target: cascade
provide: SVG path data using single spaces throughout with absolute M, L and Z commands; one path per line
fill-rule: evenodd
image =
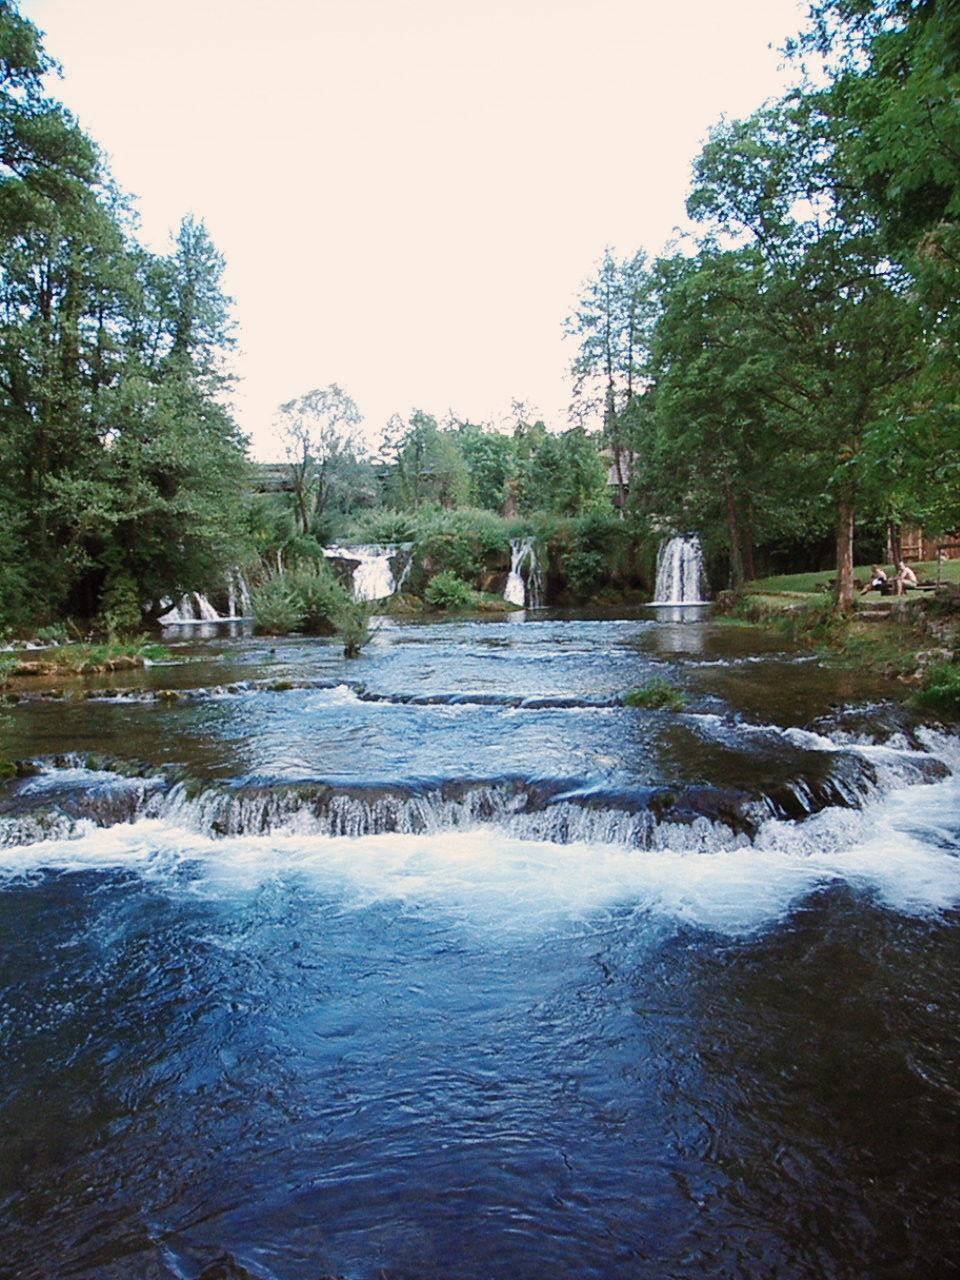
M 706 581 L 702 550 L 698 535 L 690 533 L 669 538 L 661 546 L 658 554 L 656 583 L 653 604 L 663 605 L 700 604 L 705 602 L 704 594 Z
M 533 537 L 527 538 L 511 540 L 511 566 L 504 592 L 504 597 L 508 602 L 524 607 L 538 608 L 542 599 L 542 572 L 536 554 Z M 526 578 L 524 577 L 523 568 L 527 564 Z
M 395 545 L 369 545 L 365 546 L 333 546 L 324 548 L 324 555 L 331 559 L 340 559 L 356 562 L 352 577 L 353 594 L 356 601 L 372 601 L 386 598 L 396 593 L 409 570 L 409 562 L 398 584 L 395 579 L 391 563 L 400 548 Z
M 172 605 L 165 613 L 160 616 L 159 621 L 162 625 L 171 625 L 222 620 L 221 616 L 203 593 L 186 593 L 176 605 Z
M 253 614 L 249 587 L 241 570 L 236 568 L 228 572 L 226 585 L 227 613 L 221 615 L 204 593 L 194 592 L 183 595 L 177 604 L 165 601 L 168 607 L 158 620 L 163 625 L 178 625 L 194 623 L 217 622 L 249 617 Z
M 252 605 L 249 587 L 241 569 L 234 569 L 228 576 L 228 617 L 233 618 L 248 617 L 252 615 Z

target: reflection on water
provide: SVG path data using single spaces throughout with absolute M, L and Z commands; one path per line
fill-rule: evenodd
M 659 652 L 669 654 L 676 653 L 700 654 L 706 650 L 706 636 L 705 629 L 691 620 L 680 618 L 669 618 L 656 628 L 656 644 Z
M 957 742 L 898 712 L 851 709 L 845 680 L 742 629 L 636 617 L 542 613 L 507 620 L 388 624 L 353 664 L 333 641 L 190 632 L 172 665 L 76 685 L 76 697 L 28 698 L 4 712 L 4 758 L 47 758 L 42 770 L 0 789 L 0 1226 L 4 1273 L 19 1279 L 310 1280 L 497 1280 L 946 1275 L 956 1271 L 958 1022 L 960 793 Z M 682 714 L 621 706 L 616 696 L 658 676 L 685 691 Z
M 252 637 L 254 630 L 254 623 L 252 619 L 231 619 L 227 620 L 167 624 L 163 629 L 163 643 L 190 643 L 190 641 L 229 638 Z
M 706 621 L 710 614 L 710 605 L 701 603 L 684 605 L 670 604 L 671 605 L 655 604 L 648 605 L 657 621 L 662 623 L 697 624 Z

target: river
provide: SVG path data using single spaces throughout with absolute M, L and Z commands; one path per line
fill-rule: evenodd
M 956 738 L 891 703 L 885 682 L 854 681 L 754 630 L 712 624 L 688 613 L 638 611 L 626 617 L 539 611 L 486 621 L 384 622 L 358 661 L 345 660 L 334 640 L 253 638 L 241 625 L 171 629 L 172 660 L 135 673 L 35 688 L 0 712 L 0 757 L 33 763 L 0 787 L 0 1275 L 21 1280 L 323 1280 L 621 1280 L 944 1276 L 957 1273 L 960 752 Z M 682 712 L 623 706 L 621 695 L 654 679 L 670 680 L 687 698 Z

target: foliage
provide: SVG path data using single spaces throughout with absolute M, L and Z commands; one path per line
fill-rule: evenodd
M 477 599 L 475 591 L 453 571 L 445 570 L 434 576 L 427 585 L 424 594 L 425 601 L 435 609 L 461 609 L 471 607 Z
M 335 624 L 337 633 L 344 645 L 344 656 L 351 658 L 359 657 L 362 649 L 373 637 L 374 631 L 371 625 L 372 605 L 365 602 L 350 602 L 339 609 L 335 616 Z
M 503 513 L 509 505 L 517 485 L 518 459 L 514 440 L 509 436 L 471 423 L 463 423 L 458 426 L 457 441 L 469 474 L 469 502 L 471 506 Z
M 960 11 L 956 4 L 883 0 L 868 5 L 857 0 L 823 0 L 811 6 L 811 21 L 791 50 L 800 59 L 812 51 L 825 60 L 830 83 L 812 95 L 836 133 L 836 165 L 851 190 L 863 192 L 889 256 L 903 271 L 923 338 L 914 376 L 902 386 L 891 412 L 866 444 L 869 461 L 889 494 L 892 519 L 920 519 L 931 534 L 956 531 L 960 503 L 960 409 L 956 373 L 960 358 Z
M 763 268 L 755 251 L 720 251 L 706 246 L 693 258 L 677 257 L 659 262 L 658 272 L 662 313 L 656 329 L 651 366 L 657 376 L 656 399 L 640 476 L 658 516 L 679 528 L 694 527 L 713 545 L 726 547 L 733 586 L 755 574 L 755 543 L 827 528 L 822 475 L 815 474 L 801 439 L 787 439 L 785 412 L 774 400 L 778 373 L 772 344 L 761 322 Z
M 586 283 L 575 314 L 567 320 L 567 332 L 580 341 L 574 364 L 574 408 L 583 423 L 600 420 L 604 444 L 611 450 L 620 506 L 625 504 L 630 454 L 642 445 L 636 429 L 640 420 L 634 412 L 635 403 L 646 388 L 645 372 L 654 312 L 653 278 L 642 250 L 628 259 L 617 261 L 608 247 L 593 279 Z
M 422 514 L 414 540 L 414 557 L 432 575 L 447 571 L 478 586 L 489 562 L 505 558 L 509 567 L 509 539 L 506 521 L 489 511 L 466 508 L 454 511 L 433 510 Z
M 580 601 L 595 597 L 608 587 L 626 588 L 643 576 L 637 561 L 642 557 L 644 544 L 638 530 L 608 508 L 593 511 L 573 519 L 557 519 L 539 524 L 538 537 L 547 549 L 552 579 L 562 592 Z
M 418 517 L 416 513 L 407 511 L 399 511 L 392 508 L 376 508 L 358 513 L 346 527 L 342 536 L 350 543 L 379 545 L 402 544 L 414 541 L 418 527 Z
M 575 427 L 557 435 L 544 434 L 523 468 L 521 484 L 521 511 L 545 510 L 560 515 L 575 516 L 593 510 L 610 510 L 610 501 L 607 489 L 607 469 L 594 441 L 582 427 Z
M 131 635 L 139 631 L 141 622 L 141 606 L 137 584 L 129 573 L 122 571 L 111 576 L 108 580 L 103 593 L 100 623 L 111 640 Z
M 251 605 L 258 633 L 273 635 L 284 635 L 299 629 L 302 612 L 298 592 L 291 576 L 283 573 L 276 573 L 252 589 L 251 596 Z
M 955 662 L 937 664 L 930 667 L 925 675 L 923 688 L 913 695 L 911 700 L 914 705 L 924 710 L 932 711 L 950 720 L 960 720 L 960 664 Z
M 134 241 L 130 212 L 110 180 L 93 144 L 60 105 L 45 96 L 41 76 L 50 67 L 36 30 L 9 2 L 0 6 L 0 521 L 0 624 L 29 625 L 67 612 L 89 620 L 105 610 L 126 630 L 135 625 L 130 604 L 133 597 L 156 613 L 161 599 L 204 587 L 246 554 L 242 528 L 245 473 L 242 438 L 221 403 L 229 384 L 221 357 L 232 341 L 229 301 L 220 288 L 224 264 L 201 223 L 185 218 L 167 256 L 150 255 Z M 117 615 L 119 583 L 127 602 Z
M 305 564 L 297 569 L 272 575 L 252 591 L 252 607 L 257 629 L 264 634 L 287 634 L 296 630 L 308 634 L 333 635 L 339 628 L 341 619 L 350 626 L 354 603 L 348 592 L 337 580 L 327 563 L 322 559 L 312 564 Z
M 444 508 L 454 508 L 466 504 L 469 495 L 470 483 L 467 465 L 454 432 L 441 430 L 433 416 L 417 409 L 405 425 L 397 416 L 391 420 L 384 452 L 392 460 L 393 474 L 388 490 L 388 500 L 403 509 L 417 511 L 425 504 L 436 504 Z
M 857 509 L 871 497 L 866 442 L 884 419 L 901 387 L 917 371 L 918 335 L 917 315 L 905 293 L 902 273 L 891 263 L 869 204 L 850 190 L 838 161 L 836 132 L 815 98 L 797 95 L 756 112 L 749 120 L 718 126 L 698 160 L 689 211 L 709 228 L 708 235 L 731 237 L 743 245 L 756 269 L 756 286 L 742 297 L 731 294 L 730 305 L 748 316 L 748 342 L 734 344 L 745 356 L 760 342 L 769 359 L 760 381 L 761 395 L 774 407 L 782 449 L 800 450 L 815 467 L 812 478 L 830 498 L 837 518 L 837 607 L 853 607 L 853 533 Z
M 674 711 L 681 711 L 685 705 L 685 698 L 682 692 L 662 677 L 655 677 L 643 685 L 629 691 L 623 695 L 623 703 L 627 706 L 648 709 L 664 709 Z
M 40 644 L 60 645 L 67 644 L 69 637 L 69 629 L 64 623 L 54 623 L 49 625 L 38 628 L 36 632 L 36 639 Z
M 362 418 L 354 402 L 336 383 L 326 387 L 315 389 L 281 406 L 278 414 L 280 433 L 284 443 L 299 530 L 304 537 L 319 529 L 321 540 L 325 539 L 333 514 L 348 511 L 364 497 L 371 502 L 376 493 L 371 468 L 364 461 L 356 429 Z

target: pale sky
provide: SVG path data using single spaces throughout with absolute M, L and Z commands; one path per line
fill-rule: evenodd
M 573 344 L 563 338 L 563 322 L 608 245 L 619 256 L 660 252 L 683 221 L 691 164 L 713 123 L 747 114 L 787 85 L 777 48 L 802 25 L 802 0 L 312 0 L 21 0 L 21 12 L 46 33 L 45 48 L 65 72 L 50 88 L 106 153 L 120 187 L 137 198 L 143 244 L 165 252 L 183 214 L 202 219 L 227 262 L 225 281 L 239 326 L 234 411 L 255 456 L 267 460 L 282 456 L 271 422 L 279 404 L 335 381 L 357 402 L 372 438 L 394 411 L 406 418 L 413 408 L 480 421 L 503 420 L 513 399 L 527 401 L 555 430 L 566 426 Z

